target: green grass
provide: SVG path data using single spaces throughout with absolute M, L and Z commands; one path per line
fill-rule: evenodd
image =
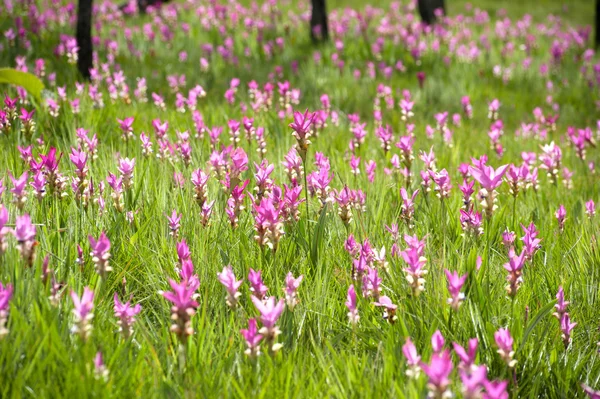
M 598 89 L 589 86 L 580 73 L 582 48 L 571 48 L 545 78 L 538 73 L 540 65 L 548 62 L 552 39 L 531 28 L 537 39 L 529 71 L 520 67 L 526 55 L 518 49 L 506 60 L 501 57 L 502 44 L 494 35 L 496 9 L 505 8 L 513 20 L 529 12 L 536 22 L 546 22 L 549 12 L 565 17 L 565 24 L 592 24 L 592 1 L 569 2 L 568 11 L 562 12 L 563 2 L 547 0 L 538 2 L 487 1 L 478 6 L 489 11 L 491 23 L 472 27 L 474 42 L 487 30 L 492 49 L 470 64 L 453 59 L 447 68 L 441 58 L 451 55 L 445 43 L 440 53 L 426 52 L 418 64 L 404 46 L 386 42 L 378 60 L 390 65 L 401 59 L 408 70 L 387 80 L 380 73 L 375 80 L 366 77 L 366 64 L 374 58 L 369 47 L 376 39 L 376 17 L 366 35 L 345 36 L 342 72 L 331 61 L 336 49 L 331 43 L 315 47 L 309 41 L 306 24 L 288 16 L 301 8 L 286 2 L 274 28 L 265 30 L 265 41 L 283 37 L 286 45 L 269 59 L 253 33 L 245 40 L 242 27 L 228 28 L 226 34 L 202 27 L 194 13 L 197 3 L 167 22 L 175 34 L 168 44 L 157 39 L 150 43 L 140 29 L 155 17 L 139 16 L 102 25 L 100 37 L 118 42 L 115 61 L 123 69 L 133 102 L 111 101 L 105 84 L 101 85 L 105 107 L 95 108 L 87 95 L 81 96 L 81 112 L 75 116 L 64 103 L 55 119 L 42 104 L 36 104 L 34 139 L 23 136 L 16 121 L 9 134 L 0 135 L 0 175 L 11 189 L 8 171 L 17 176 L 27 169 L 16 147 L 32 144 L 36 155 L 55 145 L 63 154 L 60 172 L 73 177 L 74 169 L 67 156 L 76 142 L 75 130 L 82 126 L 99 136 L 98 158 L 91 163 L 90 174 L 96 184 L 117 171 L 117 156 L 136 157 L 133 194 L 127 199 L 126 210 L 136 212 L 133 224 L 113 208 L 108 187 L 105 192 L 106 212 L 100 216 L 97 205 L 84 209 L 69 195 L 62 200 L 49 195 L 39 203 L 31 193 L 24 210 L 37 225 L 37 257 L 32 268 L 26 268 L 10 236 L 6 253 L 0 257 L 0 281 L 15 285 L 7 326 L 10 332 L 0 342 L 0 397 L 363 397 L 425 398 L 428 378 L 408 379 L 401 347 L 410 336 L 425 362 L 431 358 L 431 336 L 438 328 L 447 340 L 465 345 L 469 338 L 479 338 L 478 364 L 487 364 L 489 379 L 513 380 L 512 374 L 496 352 L 493 333 L 506 326 L 515 340 L 516 381 L 509 384 L 510 397 L 582 398 L 581 381 L 600 389 L 600 371 L 596 343 L 600 341 L 598 217 L 588 221 L 584 204 L 589 199 L 600 202 L 598 175 L 590 173 L 587 162 L 600 162 L 598 148 L 589 148 L 586 162 L 579 159 L 565 137 L 568 125 L 596 130 Z M 225 211 L 227 195 L 216 177 L 209 180 L 209 199 L 217 200 L 210 227 L 203 228 L 189 179 L 192 169 L 208 170 L 209 139 L 192 139 L 192 165 L 143 157 L 138 139 L 127 144 L 121 142 L 117 118 L 135 116 L 134 133 L 148 132 L 158 151 L 151 120 L 169 120 L 169 140 L 176 142 L 175 131 L 195 131 L 190 112 L 178 113 L 165 76 L 186 74 L 186 91 L 199 83 L 208 94 L 197 104 L 207 126 L 225 126 L 220 143 L 228 145 L 227 121 L 250 114 L 266 132 L 268 160 L 276 166 L 272 177 L 278 185 L 289 182 L 280 162 L 295 142 L 288 127 L 290 116 L 280 120 L 275 112 L 241 111 L 240 103 L 250 104 L 247 82 L 287 81 L 302 92 L 297 110 L 320 108 L 319 97 L 326 92 L 340 118 L 339 127 L 329 123 L 309 147 L 308 172 L 313 172 L 315 152 L 323 152 L 330 160 L 334 177 L 331 188 L 361 188 L 366 194 L 366 212 L 354 212 L 354 222 L 346 229 L 332 203 L 322 213 L 317 198 L 310 199 L 308 216 L 302 203 L 300 222 L 288 226 L 276 252 L 261 249 L 254 240 L 254 217 L 248 210 L 241 215 L 238 229 L 231 229 Z M 417 196 L 413 234 L 426 239 L 426 292 L 413 298 L 404 275 L 405 261 L 390 254 L 392 239 L 383 226 L 398 222 L 401 233 L 409 232 L 399 218 L 401 179 L 384 175 L 392 154 L 385 156 L 374 133 L 373 102 L 380 82 L 394 89 L 395 109 L 383 111 L 383 123 L 392 126 L 396 139 L 405 133 L 398 106 L 403 88 L 411 91 L 415 104 L 415 155 L 434 146 L 438 169 L 448 169 L 454 188 L 444 210 L 434 194 Z M 515 215 L 507 184 L 500 186 L 498 208 L 479 239 L 463 236 L 458 216 L 461 204 L 459 164 L 487 153 L 493 166 L 521 162 L 521 151 L 540 152 L 540 145 L 553 140 L 563 149 L 563 165 L 574 172 L 572 189 L 550 183 L 540 168 L 540 191 L 518 196 Z M 286 273 L 305 276 L 299 290 L 300 305 L 280 318 L 282 350 L 274 357 L 264 354 L 255 361 L 244 355 L 245 344 L 239 332 L 256 313 L 246 281 L 243 285 L 239 308 L 230 310 L 225 303 L 225 291 L 215 275 L 230 263 L 237 277 L 245 279 L 250 268 L 261 270 L 270 295 L 281 297 Z M 353 260 L 343 248 L 348 233 L 388 251 L 389 272 L 380 271 L 384 293 L 398 305 L 398 322 L 390 326 L 370 301 L 359 296 L 360 324 L 349 326 L 345 304 Z M 177 279 L 175 241 L 169 236 L 166 215 L 174 209 L 183 214 L 180 233 L 189 243 L 200 284 L 197 314 L 192 319 L 195 332 L 183 349 L 170 331 L 170 304 L 157 292 L 168 289 L 168 278 Z M 75 99 L 76 68 L 53 54 L 61 33 L 72 34 L 73 27 L 50 22 L 39 36 L 28 34 L 32 49 L 4 44 L 0 64 L 14 66 L 17 54 L 25 57 L 31 72 L 36 58 L 46 59 L 46 86 L 56 96 L 47 76 L 55 71 L 57 86 L 66 86 L 69 100 Z M 524 270 L 523 283 L 514 302 L 505 295 L 507 255 L 500 235 L 507 227 L 522 236 L 520 225 L 534 221 L 541 234 L 542 247 Z M 540 106 L 548 116 L 554 113 L 546 102 L 548 80 L 553 81 L 552 100 L 560 106 L 558 126 L 545 141 L 518 138 L 513 134 L 522 122 L 533 122 L 533 108 Z M 347 114 L 358 113 L 370 133 L 356 155 L 377 162 L 376 180 L 369 184 L 361 161 L 361 175 L 352 175 L 349 165 L 348 143 L 351 137 Z M 454 128 L 453 146 L 425 137 L 425 125 L 435 126 L 434 113 L 461 113 L 460 98 L 469 94 L 475 117 Z M 82 293 L 84 285 L 95 290 L 93 330 L 86 343 L 71 333 L 73 304 L 68 292 Z M 112 271 L 104 282 L 94 271 L 87 237 L 105 231 L 112 244 Z M 121 338 L 113 311 L 113 293 L 143 305 L 131 339 Z M 570 347 L 564 349 L 557 320 L 550 315 L 558 286 L 564 287 L 572 320 L 577 323 Z M 504 156 L 497 160 L 488 140 L 487 103 L 496 97 L 501 101 L 500 117 L 504 122 Z M 466 301 L 456 314 L 448 307 L 445 268 L 469 274 Z M 231 37 L 240 64 L 232 66 L 213 54 L 208 71 L 200 71 L 201 44 L 222 45 L 224 37 Z M 57 307 L 49 301 L 50 288 L 40 280 L 43 257 L 48 256 L 57 279 L 66 285 Z M 133 95 L 138 76 L 147 78 L 148 93 L 157 92 L 166 98 L 167 110 L 137 101 Z M 110 374 L 107 381 L 95 378 L 93 358 L 101 350 Z M 242 139 L 242 146 L 250 156 L 250 170 L 243 175 L 254 186 L 252 161 L 259 162 L 255 144 Z M 241 79 L 234 106 L 227 103 L 223 94 L 233 77 Z M 561 203 L 568 210 L 565 231 L 559 234 L 554 213 Z M 494 65 L 511 66 L 514 72 L 506 83 L 492 74 Z M 7 189 L 0 200 L 9 210 L 11 227 L 18 212 Z M 134 29 L 131 41 L 143 56 L 136 58 L 128 49 L 123 27 Z M 415 158 L 413 190 L 419 187 L 423 162 Z M 77 243 L 83 247 L 87 259 L 83 268 L 75 264 Z M 187 180 L 184 188 L 173 187 L 173 173 L 182 172 Z M 453 372 L 451 390 L 461 398 L 460 378 Z M 15 24 L 11 15 L 0 16 L 2 31 Z M 447 5 L 453 17 L 464 9 L 462 1 Z M 363 8 L 365 3 L 335 1 L 329 9 L 350 5 Z M 416 72 L 426 72 L 425 88 L 419 90 Z M 284 78 L 269 78 L 276 66 L 282 66 Z M 476 256 L 483 256 L 482 274 L 475 271 Z M 191 24 L 187 36 L 174 21 Z M 186 50 L 189 61 L 180 62 L 176 54 Z M 106 48 L 98 47 L 100 61 L 107 60 Z M 321 53 L 321 64 L 312 62 L 315 50 Z M 355 80 L 352 72 L 360 68 L 363 78 Z M 291 62 L 298 61 L 298 74 L 292 73 Z M 45 142 L 40 148 L 34 140 L 43 136 Z M 1 86 L 14 98 L 15 89 Z M 23 4 L 15 12 L 26 15 Z

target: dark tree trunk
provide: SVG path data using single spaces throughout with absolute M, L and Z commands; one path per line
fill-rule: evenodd
M 596 30 L 595 35 L 595 44 L 597 49 L 600 45 L 600 0 L 596 0 L 596 5 L 595 22 L 595 26 Z
M 310 25 L 311 31 L 310 30 L 311 39 L 315 42 L 322 40 L 328 40 L 328 22 L 326 8 L 326 0 L 311 0 L 312 6 L 312 12 L 310 21 Z
M 435 9 L 441 9 L 444 15 L 446 14 L 445 1 L 443 0 L 418 0 L 418 9 L 420 16 L 422 20 L 425 24 L 430 25 L 436 22 Z
M 93 66 L 93 48 L 91 32 L 92 24 L 92 8 L 93 0 L 79 0 L 78 7 L 76 35 L 77 44 L 79 49 L 78 54 L 78 68 L 83 77 L 88 81 L 90 78 L 90 70 Z

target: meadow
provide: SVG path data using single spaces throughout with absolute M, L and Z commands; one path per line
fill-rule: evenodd
M 192 0 L 165 4 L 142 15 L 106 0 L 94 4 L 94 66 L 90 82 L 83 81 L 76 68 L 75 3 L 6 1 L 0 7 L 0 64 L 36 75 L 46 87 L 39 97 L 19 87 L 1 84 L 0 132 L 0 398 L 55 397 L 418 398 L 599 398 L 600 391 L 600 216 L 595 208 L 600 199 L 600 62 L 593 46 L 592 1 L 448 2 L 449 14 L 430 27 L 421 24 L 413 1 L 363 3 L 340 0 L 329 2 L 329 42 L 313 44 L 308 33 L 309 2 L 270 0 L 262 3 Z

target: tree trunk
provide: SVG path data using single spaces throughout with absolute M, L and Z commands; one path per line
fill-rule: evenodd
M 326 0 L 311 0 L 312 6 L 312 12 L 310 21 L 310 25 L 311 31 L 310 30 L 311 39 L 315 42 L 322 40 L 324 41 L 328 40 L 328 22 L 326 8 Z
M 600 45 L 600 0 L 596 0 L 596 5 L 595 22 L 595 26 L 596 30 L 595 35 L 595 44 L 597 49 Z
M 78 54 L 78 68 L 84 79 L 89 80 L 90 78 L 90 70 L 93 66 L 93 47 L 91 34 L 92 22 L 92 8 L 93 0 L 79 0 L 78 7 L 76 37 L 77 45 L 79 49 Z
M 430 25 L 436 22 L 435 9 L 441 9 L 443 14 L 446 15 L 445 0 L 418 0 L 418 9 L 420 16 L 422 20 L 425 24 Z

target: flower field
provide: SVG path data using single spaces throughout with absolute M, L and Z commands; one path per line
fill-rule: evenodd
M 422 24 L 414 2 L 328 2 L 328 40 L 310 40 L 311 3 L 271 0 L 260 3 L 196 0 L 170 2 L 139 12 L 135 1 L 125 5 L 99 0 L 93 6 L 93 67 L 88 81 L 76 68 L 82 53 L 74 36 L 78 3 L 5 1 L 0 6 L 0 64 L 14 69 L 0 69 L 0 392 L 0 397 L 163 397 L 316 398 L 320 397 L 447 398 L 600 398 L 600 210 L 600 62 L 594 44 L 592 1 L 547 1 L 527 6 L 508 2 L 448 2 L 448 16 L 439 13 L 435 25 Z

